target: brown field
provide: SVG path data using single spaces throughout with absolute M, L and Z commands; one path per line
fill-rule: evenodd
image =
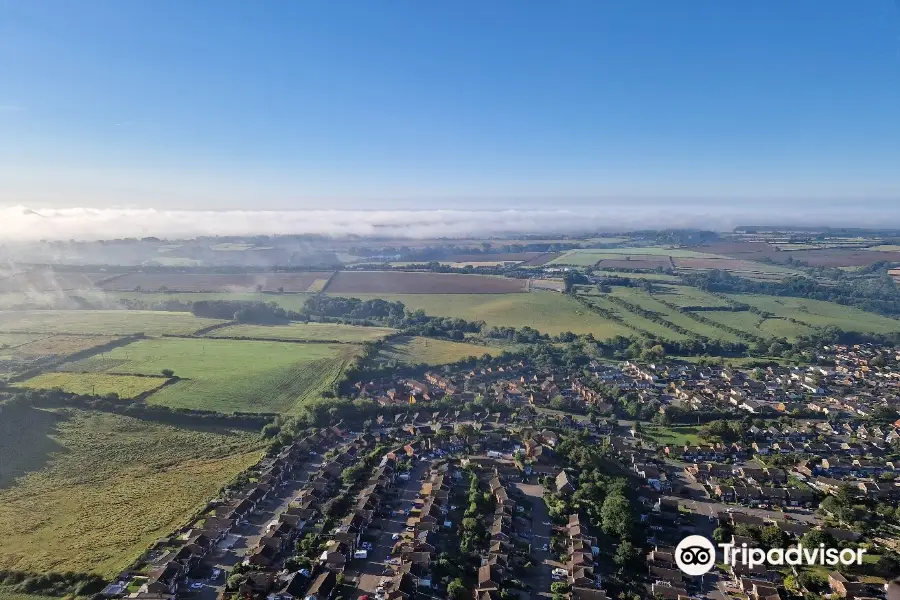
M 599 268 L 645 269 L 652 270 L 661 267 L 671 267 L 672 265 L 669 256 L 640 256 L 640 257 L 627 260 L 623 259 L 602 259 L 595 264 Z
M 164 287 L 167 291 L 201 292 L 255 291 L 261 286 L 262 291 L 278 291 L 280 287 L 287 292 L 306 292 L 317 280 L 327 278 L 331 273 L 317 272 L 303 272 L 299 273 L 252 273 L 230 274 L 178 273 L 130 273 L 101 285 L 103 289 L 113 291 L 133 291 L 139 288 L 144 291 L 156 291 Z
M 740 259 L 688 258 L 675 258 L 674 261 L 676 266 L 680 268 L 693 269 L 715 269 L 742 272 L 783 275 L 789 274 L 793 271 L 784 267 L 769 265 L 763 263 L 747 260 Z
M 335 274 L 324 291 L 335 294 L 375 294 L 380 293 L 403 294 L 500 294 L 524 291 L 527 280 L 477 275 L 390 271 L 379 272 L 375 271 L 355 272 L 342 271 Z
M 895 262 L 900 262 L 900 252 L 892 252 L 882 251 L 874 252 L 866 250 L 842 249 L 821 249 L 819 250 L 801 250 L 780 252 L 774 257 L 776 261 L 781 262 L 786 261 L 789 256 L 811 266 L 822 267 L 858 266 L 868 266 L 880 261 Z
M 748 242 L 740 242 L 728 243 L 724 242 L 689 248 L 695 251 L 728 256 L 738 259 L 758 260 L 766 256 L 779 263 L 786 263 L 790 257 L 812 266 L 830 267 L 851 266 L 868 266 L 879 261 L 900 262 L 900 252 L 883 251 L 873 252 L 865 249 L 843 248 L 830 248 L 802 250 L 787 250 L 779 251 L 773 244 Z
M 110 278 L 115 274 L 103 273 L 57 272 L 50 270 L 37 270 L 11 276 L 0 280 L 0 292 L 46 292 L 67 290 L 86 289 L 94 287 L 98 281 Z

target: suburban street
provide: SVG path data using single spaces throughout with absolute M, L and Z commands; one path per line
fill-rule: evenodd
M 551 572 L 556 564 L 550 552 L 542 550 L 542 546 L 550 543 L 552 525 L 544 524 L 551 522 L 546 505 L 543 500 L 543 487 L 538 484 L 527 484 L 522 482 L 513 484 L 531 501 L 532 513 L 532 554 L 536 561 L 534 572 L 527 578 L 527 582 L 532 586 L 532 598 L 545 597 L 550 597 L 550 586 L 552 582 Z

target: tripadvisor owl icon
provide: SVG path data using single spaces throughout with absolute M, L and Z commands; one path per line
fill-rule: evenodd
M 675 560 L 678 567 L 683 573 L 693 576 L 699 576 L 708 573 L 712 568 L 715 562 L 715 548 L 712 542 L 704 536 L 692 535 L 683 539 L 677 546 L 675 552 Z

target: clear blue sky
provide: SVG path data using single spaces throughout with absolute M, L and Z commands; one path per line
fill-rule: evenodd
M 373 207 L 395 203 L 433 207 L 456 203 L 515 204 L 529 198 L 579 199 L 639 197 L 900 199 L 900 5 L 897 0 L 658 1 L 406 0 L 235 1 L 215 0 L 0 0 L 0 204 L 39 206 L 131 206 L 221 208 Z

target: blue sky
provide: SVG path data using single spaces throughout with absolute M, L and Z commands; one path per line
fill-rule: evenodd
M 0 0 L 0 204 L 38 206 L 126 206 L 172 208 L 349 208 L 525 205 L 546 202 L 593 203 L 612 198 L 703 199 L 710 201 L 900 200 L 900 4 L 897 0 L 685 1 L 378 0 L 192 1 Z

